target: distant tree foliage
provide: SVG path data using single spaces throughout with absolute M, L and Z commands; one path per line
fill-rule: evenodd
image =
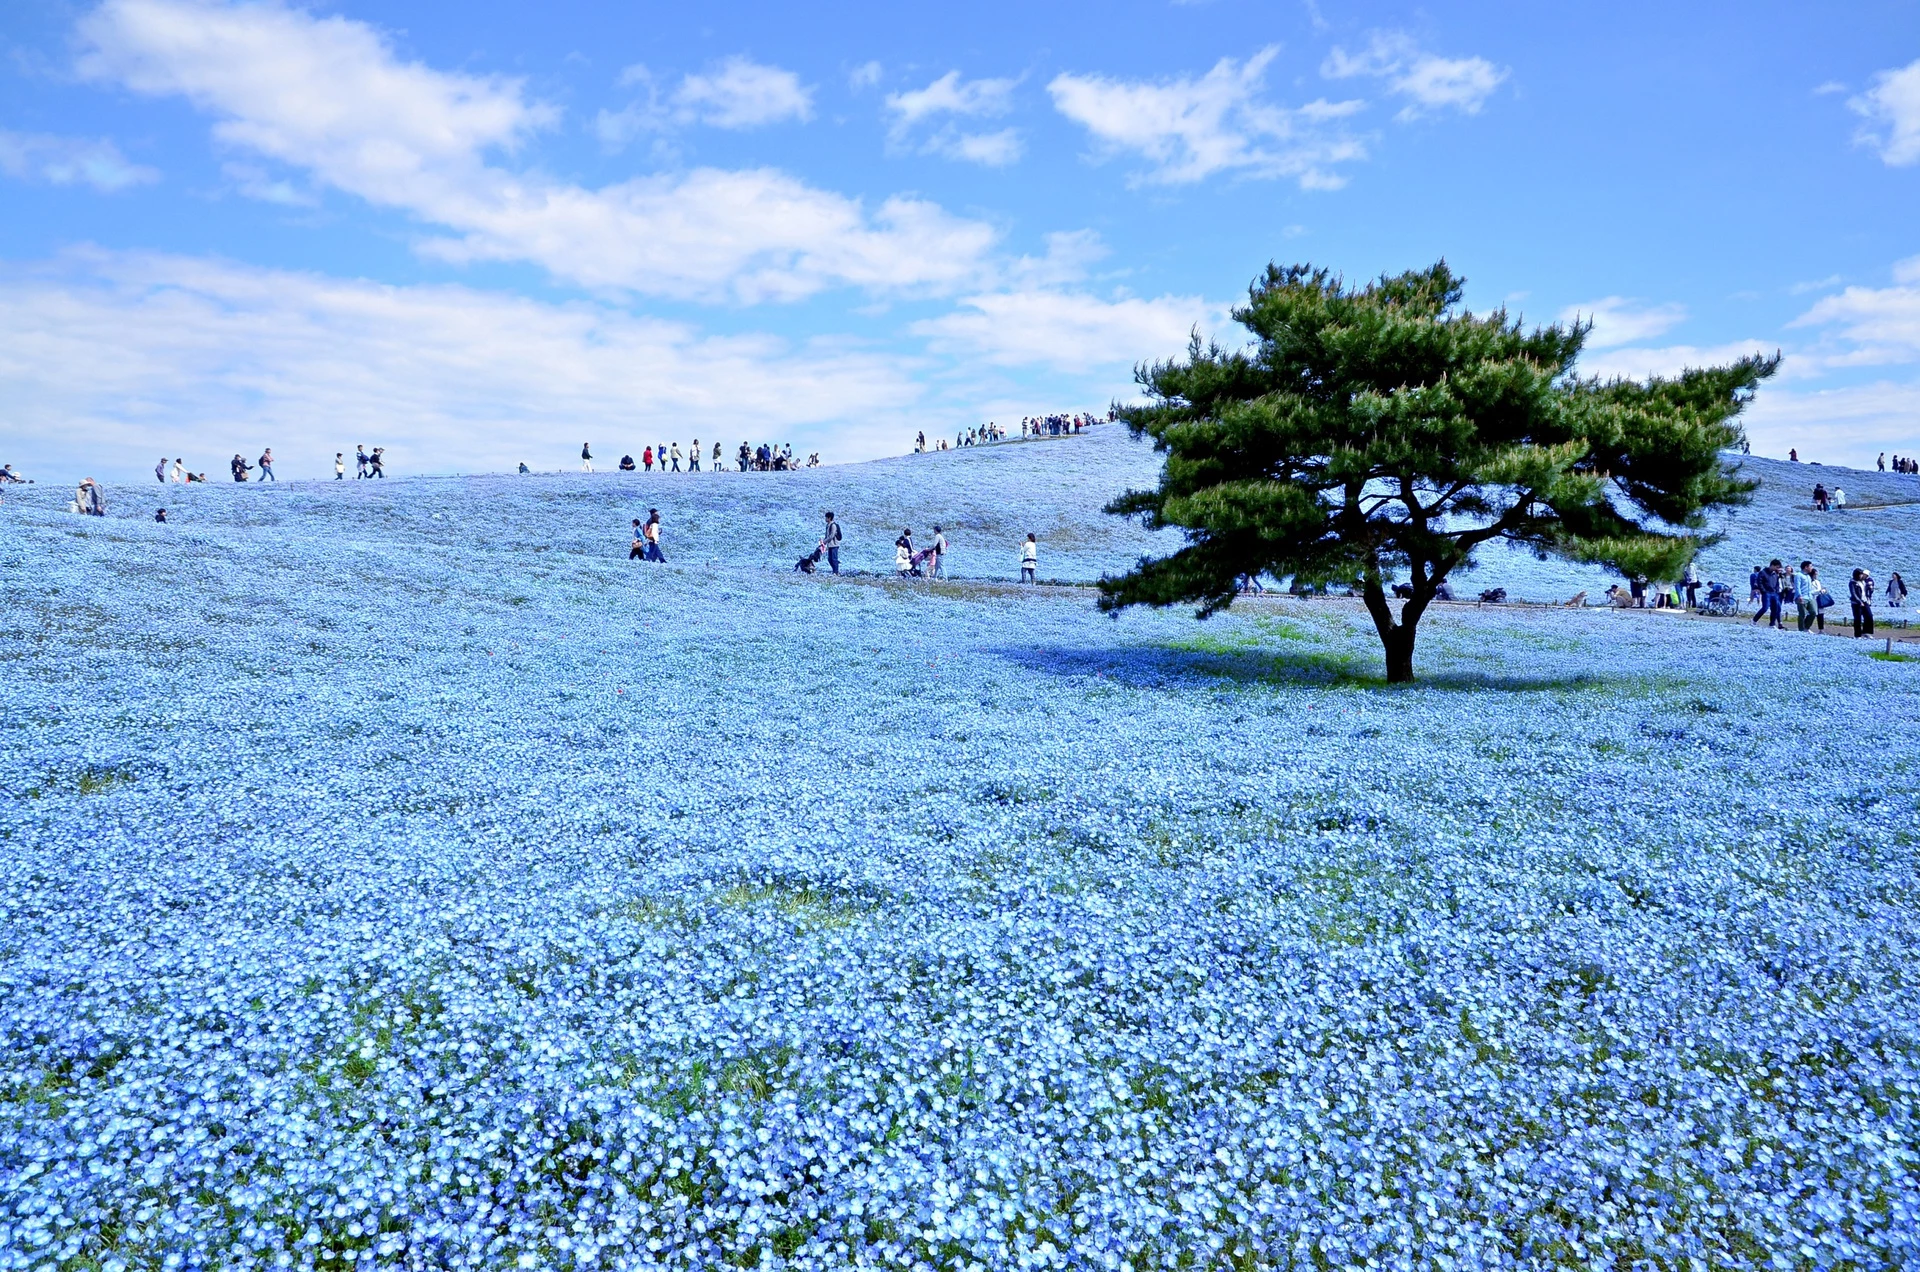
M 1143 365 L 1135 372 L 1150 401 L 1119 411 L 1135 437 L 1148 436 L 1165 458 L 1159 486 L 1122 495 L 1106 511 L 1185 531 L 1187 546 L 1101 583 L 1103 609 L 1197 602 L 1202 619 L 1232 604 L 1240 578 L 1263 572 L 1314 582 L 1358 580 L 1385 651 L 1388 681 L 1412 681 L 1417 624 L 1443 582 L 1494 539 L 1655 579 L 1673 579 L 1704 544 L 1709 515 L 1745 501 L 1753 488 L 1723 456 L 1744 438 L 1736 419 L 1780 359 L 1757 357 L 1644 382 L 1579 378 L 1573 369 L 1590 323 L 1524 328 L 1501 308 L 1480 316 L 1459 308 L 1464 282 L 1443 263 L 1351 288 L 1325 268 L 1270 266 L 1232 315 L 1257 338 L 1249 349 L 1203 347 L 1196 332 L 1185 361 Z M 1397 615 L 1388 587 L 1405 579 Z

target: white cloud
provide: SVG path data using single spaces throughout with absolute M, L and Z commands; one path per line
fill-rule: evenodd
M 1679 345 L 1660 347 L 1615 347 L 1582 354 L 1577 364 L 1578 374 L 1589 377 L 1643 379 L 1655 376 L 1672 377 L 1687 369 L 1724 365 L 1752 355 L 1769 356 L 1776 350 L 1776 342 L 1752 339 L 1709 346 Z
M 1672 303 L 1650 306 L 1620 296 L 1609 296 L 1599 300 L 1563 309 L 1558 316 L 1564 324 L 1586 319 L 1592 322 L 1592 329 L 1586 340 L 1586 349 L 1595 350 L 1630 344 L 1661 335 L 1686 319 L 1687 312 L 1684 306 Z
M 1821 351 L 1823 365 L 1836 368 L 1920 362 L 1920 256 L 1898 263 L 1893 270 L 1894 285 L 1882 288 L 1852 286 L 1835 295 L 1823 297 L 1792 324 L 1796 327 L 1822 327 L 1828 346 Z
M 884 291 L 950 292 L 977 280 L 998 235 L 987 223 L 952 217 L 931 202 L 891 198 L 870 212 L 857 201 L 772 170 L 699 170 L 591 189 L 513 171 L 492 162 L 556 120 L 551 108 L 527 100 L 517 80 L 442 72 L 399 59 L 379 33 L 364 24 L 337 17 L 320 18 L 273 3 L 226 5 L 200 0 L 109 0 L 81 22 L 82 74 L 153 95 L 180 95 L 218 118 L 215 135 L 227 145 L 307 170 L 317 181 L 379 205 L 398 208 L 456 235 L 427 239 L 420 250 L 447 260 L 527 260 L 575 283 L 690 299 L 789 300 L 842 284 Z M 726 98 L 719 72 L 696 94 L 700 108 L 736 120 L 766 107 Z
M 1399 117 L 1404 120 L 1432 111 L 1450 108 L 1474 115 L 1509 74 L 1482 57 L 1446 58 L 1420 50 L 1411 37 L 1402 32 L 1374 32 L 1365 48 L 1354 55 L 1336 46 L 1322 65 L 1322 75 L 1335 80 L 1360 76 L 1385 79 L 1390 90 L 1408 100 Z
M 963 81 L 958 71 L 950 71 L 922 89 L 890 94 L 884 99 L 887 110 L 895 117 L 896 126 L 908 127 L 927 118 L 943 114 L 1002 116 L 1011 109 L 1012 92 L 1017 81 L 1010 79 L 983 79 Z
M 883 75 L 882 64 L 876 60 L 871 60 L 854 68 L 848 78 L 850 88 L 856 92 L 875 86 L 879 83 Z
M 812 114 L 812 90 L 802 85 L 797 74 L 737 55 L 721 61 L 705 73 L 685 75 L 672 91 L 664 94 L 651 71 L 640 63 L 624 68 L 618 80 L 621 87 L 644 86 L 648 95 L 615 112 L 600 110 L 594 125 L 597 136 L 615 150 L 642 134 L 698 124 L 730 129 L 745 129 L 789 120 L 808 120 Z
M 58 185 L 84 184 L 108 194 L 159 179 L 155 169 L 129 162 L 111 141 L 0 130 L 0 171 L 12 177 Z
M 1849 107 L 1866 119 L 1859 135 L 1860 142 L 1877 148 L 1883 161 L 1890 165 L 1901 166 L 1920 162 L 1920 58 L 1904 67 L 1881 72 L 1875 76 L 1872 87 L 1848 101 Z
M 686 76 L 672 97 L 676 108 L 710 126 L 735 129 L 759 126 L 790 119 L 805 121 L 812 115 L 812 90 L 803 86 L 795 73 L 738 56 L 729 57 L 708 73 Z
M 1024 152 L 1024 144 L 1017 131 L 1012 128 L 981 134 L 957 134 L 935 140 L 939 152 L 950 157 L 992 167 L 1002 167 L 1016 162 Z
M 994 79 L 962 80 L 958 71 L 950 71 L 921 89 L 889 94 L 884 105 L 891 117 L 889 139 L 895 146 L 906 146 L 917 125 L 946 116 L 989 117 L 1005 115 L 1011 108 L 1016 79 Z M 990 166 L 1005 166 L 1018 160 L 1025 148 L 1017 130 L 1010 128 L 984 133 L 969 133 L 947 122 L 918 144 L 918 150 Z
M 1334 166 L 1366 157 L 1364 141 L 1344 131 L 1338 123 L 1361 109 L 1365 103 L 1316 101 L 1289 110 L 1264 99 L 1265 72 L 1280 50 L 1271 45 L 1242 62 L 1225 57 L 1203 76 L 1160 81 L 1130 81 L 1062 73 L 1047 86 L 1058 111 L 1087 128 L 1106 150 L 1136 152 L 1155 165 L 1140 179 L 1167 184 L 1194 182 L 1224 170 L 1262 177 L 1292 177 L 1304 188 L 1335 188 L 1344 183 Z
M 359 442 L 389 444 L 401 469 L 437 471 L 558 464 L 588 436 L 612 449 L 657 438 L 777 433 L 842 459 L 895 447 L 892 432 L 862 434 L 919 402 L 920 392 L 899 358 L 832 344 L 801 344 L 766 335 L 710 336 L 688 326 L 588 303 L 556 305 L 453 286 L 398 287 L 176 256 L 83 252 L 38 269 L 0 271 L 0 397 L 6 400 L 16 463 L 32 444 L 42 448 L 36 463 L 51 463 L 77 453 L 181 455 L 212 472 L 231 454 L 273 444 L 293 474 L 319 474 L 334 452 Z
M 964 297 L 958 312 L 914 324 L 911 331 L 928 339 L 935 349 L 968 353 L 1000 366 L 1041 365 L 1065 371 L 1085 371 L 1177 355 L 1185 348 L 1191 331 L 1197 325 L 1204 333 L 1225 323 L 1228 307 L 1195 297 L 1105 300 L 1081 292 L 1036 288 Z
M 1756 452 L 1783 456 L 1791 446 L 1806 454 L 1817 444 L 1822 456 L 1870 467 L 1875 453 L 1884 449 L 1910 455 L 1914 447 L 1914 420 L 1920 417 L 1920 381 L 1885 381 L 1813 391 L 1786 391 L 1764 387 L 1741 419 Z

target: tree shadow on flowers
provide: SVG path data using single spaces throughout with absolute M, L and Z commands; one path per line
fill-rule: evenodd
M 1413 685 L 1388 684 L 1381 659 L 1338 650 L 1274 650 L 1268 647 L 1203 645 L 1195 640 L 1166 643 L 1075 649 L 1003 647 L 994 652 L 1028 670 L 1057 676 L 1101 680 L 1132 688 L 1163 688 L 1212 684 L 1336 687 L 1390 691 L 1413 689 L 1513 692 L 1548 692 L 1595 689 L 1609 682 L 1591 673 L 1528 675 L 1450 666 L 1422 673 Z

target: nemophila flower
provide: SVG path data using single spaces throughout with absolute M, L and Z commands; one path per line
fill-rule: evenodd
M 1918 1233 L 1912 676 L 1837 641 L 1768 640 L 1745 627 L 1617 622 L 1596 615 L 1451 611 L 1430 620 L 1421 687 L 1384 692 L 1365 621 L 1336 607 L 1253 605 L 1200 627 L 1181 614 L 1096 618 L 1088 597 L 795 577 L 771 549 L 813 525 L 818 488 L 882 529 L 905 516 L 1076 529 L 1052 560 L 1088 579 L 1152 545 L 1089 513 L 1139 460 L 1099 436 L 1042 469 L 979 452 L 699 488 L 669 566 L 629 566 L 593 511 L 626 514 L 615 480 L 400 482 L 391 490 L 199 490 L 177 525 L 87 521 L 8 499 L 12 591 L 0 625 L 0 792 L 0 1267 L 829 1268 L 1901 1266 Z M 948 464 L 950 505 L 926 509 L 928 463 Z

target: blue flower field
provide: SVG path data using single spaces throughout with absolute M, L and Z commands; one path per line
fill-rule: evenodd
M 68 515 L 65 489 L 10 487 L 0 508 L 0 667 L 0 1268 L 1134 1268 L 1890 1269 L 1920 1261 L 1920 663 L 1870 658 L 1868 644 L 1646 613 L 1442 605 L 1422 627 L 1418 686 L 1385 688 L 1373 631 L 1352 602 L 1255 599 L 1203 624 L 1183 612 L 1100 617 L 1085 586 L 1018 587 L 1018 538 L 1039 534 L 1042 578 L 1085 582 L 1167 544 L 1095 510 L 1154 463 L 1119 431 L 790 474 L 487 477 L 110 491 L 107 519 Z M 1819 553 L 1828 577 L 1919 564 L 1920 481 L 1848 473 L 1855 513 L 1800 512 L 1799 472 L 1753 460 L 1768 484 L 1705 565 L 1743 584 L 1749 556 Z M 1556 600 L 1606 579 L 1561 565 L 1491 557 L 1473 583 Z M 954 542 L 952 581 L 893 580 L 892 536 L 940 522 Z M 853 578 L 794 574 L 827 506 L 844 516 Z M 628 525 L 658 506 L 667 566 L 627 561 Z

